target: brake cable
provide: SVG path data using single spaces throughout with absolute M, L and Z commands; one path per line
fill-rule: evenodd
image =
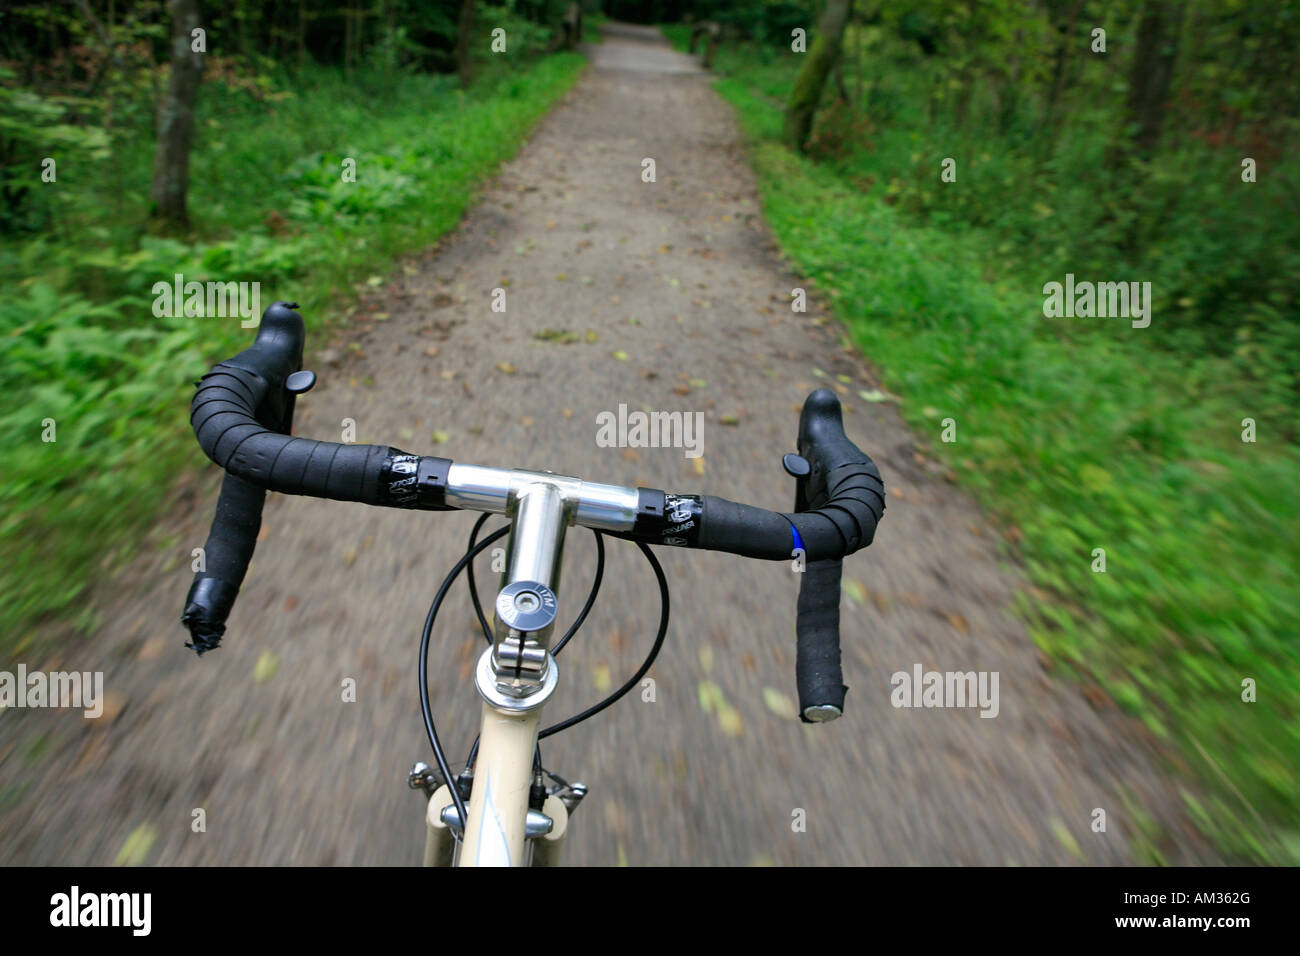
M 468 821 L 466 807 L 453 778 L 434 725 L 428 691 L 428 649 L 433 625 L 443 600 L 461 571 L 469 568 L 471 577 L 473 559 L 509 531 L 509 526 L 497 529 L 481 542 L 475 543 L 475 538 L 487 515 L 478 518 L 471 534 L 471 546 L 443 580 L 431 604 L 421 636 L 419 665 L 421 710 L 426 729 L 438 766 L 451 794 L 461 821 Z M 580 713 L 540 731 L 539 740 L 574 726 L 611 706 L 628 693 L 653 665 L 664 643 L 669 622 L 670 602 L 668 585 L 661 565 L 647 545 L 635 541 L 638 548 L 650 563 L 659 587 L 661 602 L 660 619 L 655 639 L 644 661 L 631 678 L 609 696 Z M 603 578 L 604 556 L 603 534 L 595 530 L 598 549 L 597 571 L 587 602 L 573 625 L 555 649 L 554 654 L 571 638 L 585 619 L 593 604 Z M 490 643 L 491 635 L 474 589 L 471 584 L 471 594 L 480 623 Z M 472 765 L 480 743 L 476 737 L 466 765 Z M 540 767 L 540 746 L 534 755 L 534 767 Z
M 569 728 L 609 707 L 636 686 L 653 664 L 664 642 L 669 623 L 669 592 L 667 582 L 661 566 L 651 550 L 644 543 L 636 542 L 637 546 L 649 561 L 658 581 L 661 599 L 661 611 L 659 625 L 655 640 L 646 658 L 633 676 L 615 692 L 597 704 L 578 714 L 543 730 L 539 734 L 539 740 Z
M 444 579 L 435 596 L 429 610 L 422 633 L 419 654 L 419 685 L 422 715 L 439 770 L 451 794 L 462 824 L 468 820 L 466 808 L 453 778 L 438 737 L 432 716 L 428 687 L 428 652 L 430 637 L 437 613 L 450 587 L 461 571 L 479 553 L 508 532 L 508 526 L 494 532 L 464 555 Z

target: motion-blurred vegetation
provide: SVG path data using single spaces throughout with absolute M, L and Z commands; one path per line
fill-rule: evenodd
M 811 5 L 750 2 L 687 5 L 696 22 L 711 17 L 727 27 L 714 64 L 751 140 L 768 218 L 788 256 L 821 287 L 857 345 L 875 362 L 921 435 L 939 436 L 941 419 L 956 419 L 957 442 L 934 444 L 956 475 L 995 514 L 1033 582 L 1021 605 L 1053 667 L 1077 675 L 1094 703 L 1118 702 L 1160 738 L 1178 742 L 1170 760 L 1209 797 L 1185 794 L 1191 817 L 1238 859 L 1300 861 L 1300 506 L 1296 417 L 1300 370 L 1300 160 L 1300 91 L 1292 64 L 1300 38 L 1300 3 L 1014 2 L 859 2 L 802 156 L 783 145 L 783 113 L 803 60 L 790 49 L 792 28 L 816 29 Z M 1135 329 L 1124 319 L 1046 319 L 1042 286 L 1067 274 L 1094 281 L 1150 281 L 1155 302 L 1150 328 Z M 1135 96 L 1139 56 L 1165 59 L 1171 75 L 1163 97 Z M 684 50 L 692 28 L 674 23 L 665 32 Z M 942 163 L 955 159 L 956 181 L 941 180 Z M 1245 679 L 1254 681 L 1257 702 L 1243 702 Z M 1254 419 L 1256 442 L 1242 441 L 1247 419 Z M 1255 182 L 1242 178 L 1247 157 L 1256 163 Z M 1106 30 L 1105 52 L 1094 52 L 1098 27 Z M 1097 547 L 1105 549 L 1105 573 L 1095 572 Z
M 585 61 L 575 53 L 544 54 L 554 44 L 550 5 L 478 6 L 478 15 L 506 28 L 510 39 L 503 57 L 480 53 L 469 88 L 461 89 L 453 70 L 457 2 L 392 2 L 364 11 L 356 2 L 327 13 L 243 1 L 214 10 L 190 160 L 189 229 L 153 235 L 148 226 L 156 103 L 166 79 L 166 20 L 162 3 L 83 2 L 17 8 L 0 13 L 0 199 L 0 386 L 6 397 L 0 421 L 0 654 L 6 657 L 38 645 L 54 621 L 71 613 L 86 631 L 96 625 L 92 612 L 77 601 L 88 585 L 125 561 L 184 463 L 195 463 L 186 410 L 192 383 L 212 362 L 243 347 L 251 334 L 236 318 L 155 317 L 151 287 L 180 273 L 189 281 L 260 281 L 263 307 L 278 298 L 297 300 L 313 326 L 341 313 L 362 281 L 391 267 L 398 254 L 428 246 L 455 224 L 474 198 L 475 187 L 526 138 L 534 122 L 578 78 Z M 340 184 L 342 159 L 356 160 L 356 183 Z M 56 159 L 56 181 L 41 181 L 44 157 Z M 327 19 L 351 16 L 353 27 L 334 29 Z M 303 13 L 302 34 L 285 30 Z

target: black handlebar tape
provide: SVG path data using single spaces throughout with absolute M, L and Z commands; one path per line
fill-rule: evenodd
M 291 436 L 270 430 L 255 415 L 272 383 L 255 372 L 237 364 L 246 353 L 233 359 L 215 366 L 201 381 L 191 406 L 191 422 L 202 450 L 219 466 L 255 485 L 277 492 L 375 504 L 390 504 L 381 484 L 385 469 L 396 458 L 410 458 L 405 452 L 386 446 L 341 444 Z
M 796 511 L 810 526 L 799 530 L 808 552 L 797 607 L 796 636 L 796 681 L 802 722 L 824 722 L 842 715 L 847 688 L 842 681 L 839 616 L 842 561 L 838 555 L 822 558 L 821 548 L 839 543 L 846 555 L 870 544 L 885 506 L 883 482 L 875 463 L 848 439 L 843 429 L 841 405 L 833 392 L 823 388 L 808 395 L 801 412 L 797 442 L 799 453 L 809 463 L 809 473 L 796 481 Z
M 842 715 L 847 687 L 843 684 L 839 632 L 840 613 L 839 609 L 842 561 L 837 558 L 808 563 L 802 575 L 797 607 L 796 680 L 801 720 L 806 723 L 827 721 Z
M 301 368 L 305 324 L 292 304 L 277 302 L 265 311 L 253 346 L 214 367 L 198 384 L 191 406 L 191 422 L 203 452 L 227 472 L 205 553 L 206 571 L 198 573 L 187 597 L 183 621 L 191 631 L 192 646 L 199 654 L 217 647 L 255 547 L 266 490 L 367 503 L 439 509 L 443 507 L 440 483 L 445 486 L 447 461 L 414 457 L 391 447 L 323 442 L 290 436 L 295 396 L 285 387 L 288 376 Z
M 805 516 L 803 523 L 795 522 L 807 548 L 809 560 L 816 560 L 823 556 L 823 548 L 833 554 L 837 543 L 842 555 L 851 554 L 870 544 L 885 507 L 883 480 L 875 463 L 846 437 L 843 426 L 841 405 L 832 391 L 822 388 L 810 393 L 801 412 L 797 444 L 799 453 L 809 464 L 811 473 L 797 481 L 795 511 Z
M 864 548 L 871 543 L 885 507 L 883 482 L 874 463 L 863 454 L 863 461 L 846 463 L 830 469 L 830 496 L 821 508 L 793 513 L 780 513 L 707 495 L 701 498 L 700 531 L 694 546 L 756 558 L 772 560 L 793 559 L 794 544 L 792 525 L 802 542 L 806 562 L 841 558 Z
M 841 404 L 831 391 L 819 388 L 807 398 L 801 414 L 797 443 L 800 455 L 809 463 L 809 474 L 797 480 L 795 513 L 782 514 L 705 495 L 701 500 L 697 547 L 774 560 L 792 559 L 797 543 L 802 545 L 804 562 L 797 611 L 797 653 L 796 676 L 802 721 L 811 722 L 833 719 L 842 713 L 847 688 L 842 683 L 839 629 L 841 558 L 870 545 L 885 508 L 884 485 L 876 464 L 844 435 Z
M 266 490 L 227 473 L 224 479 L 216 511 L 203 552 L 203 569 L 197 573 L 186 599 L 182 621 L 191 632 L 191 643 L 186 644 L 199 655 L 217 647 L 224 632 L 227 618 L 244 578 L 259 533 Z
M 191 640 L 187 645 L 199 655 L 218 647 L 226 628 L 226 622 L 243 581 L 256 544 L 266 492 L 266 488 L 228 471 L 224 478 L 218 504 L 203 553 L 203 570 L 197 572 L 187 596 L 181 622 L 190 630 Z M 288 432 L 292 421 L 293 395 L 282 387 L 288 375 L 300 368 L 305 335 L 304 322 L 292 303 L 276 302 L 265 310 L 254 345 L 230 361 L 230 372 L 210 371 L 198 385 L 190 417 L 195 419 L 195 406 L 229 400 L 229 413 L 242 412 L 252 426 Z M 211 458 L 217 444 L 203 447 Z M 220 407 L 214 403 L 208 410 L 214 413 Z
M 295 397 L 284 388 L 287 377 L 301 367 L 304 332 L 301 316 L 284 303 L 274 303 L 265 313 L 253 346 L 214 367 L 200 382 L 191 405 L 191 422 L 202 450 L 219 466 L 257 486 L 278 492 L 381 505 L 398 503 L 394 489 L 410 466 L 394 463 L 415 461 L 414 456 L 387 446 L 346 444 L 320 441 L 288 435 Z

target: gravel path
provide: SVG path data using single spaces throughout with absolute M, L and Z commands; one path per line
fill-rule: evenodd
M 817 308 L 791 313 L 791 288 L 805 285 L 784 266 L 764 224 L 733 116 L 694 65 L 645 28 L 611 26 L 588 72 L 450 237 L 390 275 L 316 359 L 321 385 L 299 403 L 299 433 L 338 440 L 344 418 L 356 421 L 356 438 L 491 465 L 546 468 L 608 482 L 710 493 L 784 510 L 793 498 L 780 455 L 792 449 L 799 405 L 823 372 L 842 388 L 848 433 L 878 461 L 891 495 L 874 547 L 847 562 L 843 631 L 848 712 L 835 724 L 806 728 L 792 719 L 795 576 L 788 565 L 672 550 L 661 555 L 673 590 L 670 638 L 654 670 L 654 701 L 636 696 L 542 748 L 547 766 L 592 788 L 571 829 L 569 861 L 584 864 L 1115 864 L 1135 861 L 1134 805 L 1162 822 L 1170 862 L 1207 859 L 1177 814 L 1178 801 L 1143 730 L 1046 671 L 1042 657 L 1007 608 L 1024 581 L 999 548 L 999 533 L 950 482 L 891 404 L 862 401 L 874 375 Z M 199 661 L 183 648 L 178 616 L 189 581 L 189 550 L 202 543 L 215 499 L 213 468 L 183 482 L 142 557 L 101 584 L 102 632 L 41 666 L 105 671 L 109 712 L 96 722 L 62 711 L 10 711 L 0 717 L 0 862 L 112 863 L 132 833 L 147 862 L 178 864 L 416 864 L 423 842 L 421 799 L 404 788 L 410 762 L 430 758 L 420 725 L 415 670 L 419 628 L 439 578 L 461 553 L 474 516 L 404 513 L 272 496 L 262 540 L 222 650 Z M 658 599 L 650 571 L 633 547 L 611 541 L 605 587 L 586 628 L 564 653 L 553 716 L 569 714 L 633 671 L 653 635 Z M 478 721 L 469 667 L 479 648 L 463 588 L 443 612 L 433 654 L 435 712 L 444 737 L 461 758 Z M 620 406 L 705 413 L 702 468 L 678 449 L 597 448 L 596 414 Z M 999 672 L 1000 713 L 992 720 L 971 709 L 894 709 L 889 675 L 921 664 L 926 670 Z M 565 559 L 561 621 L 577 613 L 595 563 L 591 535 L 574 530 Z M 1089 830 L 1096 807 L 1108 810 L 1107 833 Z M 507 312 L 491 312 L 492 289 L 506 289 Z M 640 180 L 645 157 L 656 160 L 657 182 Z M 344 679 L 356 680 L 357 702 L 342 701 Z M 206 811 L 206 832 L 191 829 L 196 807 Z

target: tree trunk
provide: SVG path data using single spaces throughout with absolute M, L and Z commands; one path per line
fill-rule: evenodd
M 563 49 L 570 51 L 575 49 L 582 39 L 582 11 L 581 6 L 576 0 L 572 0 L 567 7 L 562 21 L 563 39 Z
M 152 185 L 153 217 L 164 229 L 188 226 L 187 199 L 190 154 L 194 124 L 194 115 L 202 68 L 202 54 L 191 51 L 192 31 L 199 27 L 198 0 L 167 0 L 172 22 L 171 39 L 171 71 L 167 93 L 159 111 L 157 146 Z
M 458 75 L 462 88 L 467 87 L 471 79 L 473 62 L 471 41 L 475 17 L 475 0 L 461 0 L 457 28 L 456 51 L 455 49 Z
M 297 32 L 297 57 L 299 74 L 303 70 L 306 60 L 306 45 L 305 41 L 306 27 L 306 13 L 305 0 L 299 0 L 298 9 Z
M 802 152 L 811 130 L 816 110 L 826 80 L 839 56 L 844 32 L 851 12 L 853 0 L 827 0 L 817 35 L 794 84 L 785 112 L 784 137 L 788 145 Z
M 710 22 L 707 34 L 706 45 L 702 62 L 703 67 L 708 70 L 713 70 L 717 51 L 722 33 L 722 26 L 715 22 Z
M 1059 99 L 1064 89 L 1067 75 L 1066 64 L 1071 57 L 1078 59 L 1087 53 L 1088 47 L 1080 48 L 1078 39 L 1075 34 L 1075 28 L 1085 0 L 1075 0 L 1067 13 L 1061 4 L 1050 4 L 1049 12 L 1059 37 L 1054 54 L 1051 84 L 1044 110 L 1043 124 L 1049 131 L 1055 128 Z
M 1177 57 L 1180 30 L 1185 7 L 1183 0 L 1145 0 L 1138 28 L 1136 50 L 1129 77 L 1128 110 L 1131 122 L 1137 127 L 1133 143 L 1138 154 L 1145 159 L 1153 153 L 1158 143 Z
M 693 26 L 690 36 L 688 48 L 688 54 L 693 55 L 696 53 L 696 49 L 697 41 L 706 37 L 711 25 L 710 21 L 701 21 Z

